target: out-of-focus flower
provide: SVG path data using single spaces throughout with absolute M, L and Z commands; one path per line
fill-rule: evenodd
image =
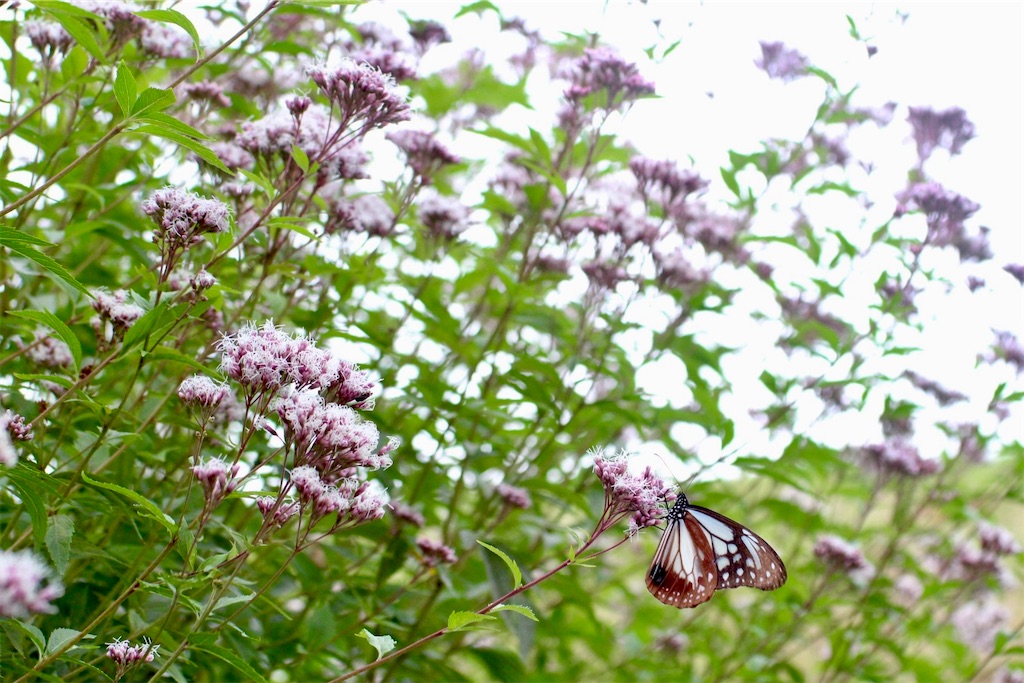
M 403 153 L 409 166 L 417 177 L 425 184 L 430 184 L 432 176 L 445 166 L 459 162 L 460 158 L 449 150 L 432 135 L 426 132 L 413 130 L 401 130 L 388 133 L 386 138 L 397 146 Z
M 497 486 L 496 491 L 499 497 L 509 506 L 524 509 L 531 507 L 532 501 L 529 492 L 525 489 L 505 483 L 502 483 Z
M 830 567 L 848 574 L 854 581 L 863 582 L 870 578 L 874 574 L 874 569 L 859 549 L 839 537 L 832 535 L 821 535 L 814 546 L 814 554 Z
M 239 462 L 231 465 L 219 458 L 207 458 L 202 462 L 192 467 L 193 473 L 202 486 L 208 511 L 212 509 L 218 504 L 237 487 L 238 482 L 236 478 L 240 468 Z
M 996 341 L 993 345 L 990 352 L 983 356 L 983 360 L 990 363 L 1000 360 L 1005 361 L 1016 367 L 1018 374 L 1024 370 L 1024 347 L 1018 337 L 1011 332 L 1005 331 L 996 331 Z
M 338 111 L 342 130 L 354 123 L 365 129 L 385 126 L 410 119 L 410 108 L 405 97 L 398 92 L 394 78 L 367 64 L 360 64 L 351 59 L 344 59 L 338 66 L 310 65 L 305 71 Z
M 73 39 L 61 25 L 53 22 L 33 21 L 26 21 L 24 27 L 31 43 L 39 52 L 43 59 L 44 64 L 48 69 L 52 64 L 56 55 L 66 55 L 74 43 Z
M 398 520 L 412 525 L 416 527 L 422 527 L 425 523 L 425 519 L 422 513 L 401 502 L 392 502 L 391 505 L 393 512 L 393 517 Z
M 466 227 L 465 222 L 468 216 L 468 211 L 462 203 L 454 198 L 433 194 L 423 194 L 417 202 L 417 217 L 433 236 L 443 241 L 449 241 L 455 239 Z
M 70 349 L 65 342 L 50 336 L 37 333 L 36 338 L 26 351 L 26 355 L 35 362 L 41 365 L 54 368 L 62 368 L 71 365 L 74 360 Z
M 945 406 L 969 399 L 966 395 L 960 392 L 946 389 L 936 382 L 925 377 L 911 370 L 906 370 L 903 374 L 915 387 L 934 396 L 941 406 Z
M 965 144 L 975 136 L 975 127 L 967 118 L 966 112 L 957 106 L 943 111 L 936 111 L 927 107 L 909 107 L 908 120 L 913 128 L 919 158 L 922 162 L 928 158 L 936 148 L 946 148 L 951 155 L 958 155 Z
M 422 537 L 416 539 L 416 543 L 422 554 L 422 561 L 425 566 L 432 567 L 441 564 L 454 564 L 457 560 L 457 555 L 453 549 L 441 543 Z
M 902 216 L 910 207 L 917 207 L 925 216 L 929 232 L 924 243 L 936 246 L 956 246 L 961 252 L 961 260 L 983 260 L 988 250 L 981 245 L 973 244 L 966 237 L 964 222 L 980 209 L 980 205 L 933 182 L 915 184 L 898 196 L 897 217 Z
M 362 232 L 377 237 L 388 237 L 395 232 L 395 214 L 385 200 L 374 194 L 367 194 L 351 199 L 339 197 L 329 202 L 329 209 L 328 219 L 325 225 L 325 231 L 329 234 L 340 231 Z
M 187 34 L 180 29 L 153 21 L 147 21 L 139 37 L 139 44 L 145 52 L 163 58 L 188 58 L 194 55 L 194 44 Z
M 782 42 L 774 42 L 760 41 L 762 53 L 761 59 L 755 60 L 756 65 L 766 73 L 769 77 L 786 81 L 791 81 L 807 74 L 808 65 L 807 59 L 796 50 L 786 48 Z
M 451 37 L 448 31 L 444 25 L 438 22 L 430 20 L 410 20 L 409 34 L 415 43 L 418 51 L 421 55 L 428 51 L 430 48 L 440 44 L 451 42 Z
M 654 94 L 655 90 L 654 83 L 643 78 L 636 65 L 625 61 L 610 48 L 606 47 L 587 48 L 575 64 L 565 96 L 576 110 L 583 99 L 598 94 L 603 94 L 602 100 L 596 103 L 598 107 L 610 111 L 619 110 L 627 107 L 639 98 Z
M 987 653 L 991 651 L 996 636 L 1009 617 L 1009 612 L 1005 607 L 992 601 L 976 601 L 967 603 L 959 607 L 952 615 L 952 623 L 961 641 L 980 652 Z
M 25 619 L 35 613 L 55 613 L 58 609 L 50 603 L 64 594 L 64 589 L 60 581 L 52 577 L 52 571 L 30 550 L 14 551 L 0 550 L 0 617 L 9 617 L 17 619 Z
M 112 342 L 123 337 L 124 333 L 144 312 L 142 308 L 135 304 L 127 302 L 127 293 L 121 289 L 111 293 L 101 291 L 95 292 L 92 305 L 99 315 L 90 321 L 102 348 L 106 348 Z
M 189 98 L 198 101 L 207 102 L 222 107 L 230 106 L 231 102 L 229 98 L 224 94 L 224 88 L 219 84 L 213 81 L 206 80 L 192 83 L 187 83 L 182 85 L 182 92 Z
M 894 438 L 882 443 L 867 446 L 862 450 L 869 463 L 886 473 L 912 477 L 918 477 L 936 473 L 939 469 L 939 462 L 922 458 L 916 447 L 902 439 Z

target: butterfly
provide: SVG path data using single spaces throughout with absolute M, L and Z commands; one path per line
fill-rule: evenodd
M 780 588 L 787 579 L 786 569 L 778 553 L 758 535 L 735 521 L 706 508 L 691 505 L 681 492 L 666 516 L 667 523 L 646 578 L 647 589 L 661 602 L 680 608 L 691 608 L 708 601 L 716 590 L 746 586 L 768 591 Z

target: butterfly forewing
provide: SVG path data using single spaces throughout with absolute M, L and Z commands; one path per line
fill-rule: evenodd
M 664 603 L 678 607 L 693 607 L 710 599 L 715 590 L 746 586 L 773 591 L 786 581 L 787 575 L 783 562 L 776 552 L 759 536 L 740 524 L 708 509 L 689 505 L 685 496 L 681 495 L 666 517 L 667 525 L 647 575 L 647 587 L 654 596 Z

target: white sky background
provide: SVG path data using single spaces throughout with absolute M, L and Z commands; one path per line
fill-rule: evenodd
M 835 77 L 843 90 L 860 85 L 854 105 L 876 108 L 891 100 L 901 104 L 889 128 L 854 134 L 848 142 L 855 159 L 875 162 L 876 170 L 853 181 L 879 203 L 868 213 L 843 201 L 811 203 L 811 215 L 823 224 L 871 231 L 893 214 L 894 193 L 902 189 L 916 158 L 906 106 L 964 107 L 978 134 L 956 158 L 937 151 L 924 167 L 929 177 L 981 204 L 968 227 L 989 226 L 993 263 L 969 271 L 986 279 L 988 287 L 970 295 L 960 275 L 952 275 L 956 287 L 940 296 L 919 295 L 916 302 L 928 336 L 906 341 L 922 348 L 911 367 L 946 387 L 972 395 L 972 400 L 956 406 L 954 421 L 978 422 L 997 384 L 1006 381 L 1019 391 L 1022 383 L 1002 364 L 994 368 L 976 362 L 977 354 L 990 346 L 995 328 L 1024 335 L 1024 289 L 1000 266 L 1024 261 L 1024 4 L 721 3 L 552 1 L 497 1 L 506 17 L 520 16 L 549 39 L 565 32 L 594 32 L 640 66 L 643 74 L 655 83 L 660 100 L 639 102 L 618 131 L 651 158 L 676 158 L 684 167 L 689 159 L 725 195 L 718 173 L 730 150 L 751 152 L 767 138 L 802 139 L 821 100 L 822 86 L 814 77 L 787 84 L 769 79 L 752 63 L 760 55 L 759 40 L 783 42 Z M 737 422 L 737 436 L 730 448 L 742 454 L 770 455 L 779 452 L 747 410 L 767 402 L 767 392 L 757 379 L 764 367 L 790 362 L 752 322 L 733 316 L 726 323 L 747 348 L 727 363 L 737 399 L 725 408 Z M 435 48 L 434 57 L 445 60 L 474 46 L 484 47 L 501 73 L 496 55 L 522 47 L 497 33 L 493 14 L 450 21 L 460 2 L 393 2 L 359 8 L 357 20 L 374 19 L 401 29 L 390 20 L 399 9 L 416 18 L 435 18 L 450 28 L 454 44 Z M 883 396 L 878 395 L 876 404 L 863 415 L 845 415 L 843 421 L 802 425 L 807 435 L 835 447 L 882 440 L 877 414 Z M 640 387 L 676 405 L 687 404 L 682 365 L 670 363 L 640 371 Z M 930 411 L 918 413 L 916 441 L 926 457 L 936 457 L 950 443 L 936 430 L 928 431 Z M 551 111 L 534 111 L 505 119 L 518 132 L 550 124 Z M 1024 412 L 1020 407 L 999 429 L 1003 440 L 1024 440 Z M 642 50 L 657 44 L 663 47 L 678 39 L 683 42 L 661 64 L 651 65 Z M 864 44 L 850 38 L 847 14 L 878 52 L 869 59 Z M 693 444 L 705 462 L 722 454 L 715 439 Z M 530 94 L 534 106 L 557 105 L 558 90 Z M 956 257 L 946 253 L 930 267 L 957 266 Z M 900 374 L 906 361 L 900 359 L 883 367 L 890 375 Z M 931 400 L 909 390 L 903 398 L 928 405 Z M 639 447 L 645 455 L 659 453 L 656 443 Z M 990 432 L 997 424 L 990 418 L 981 420 L 983 431 Z M 873 282 L 879 271 L 850 277 Z M 788 217 L 776 217 L 781 232 L 789 229 Z

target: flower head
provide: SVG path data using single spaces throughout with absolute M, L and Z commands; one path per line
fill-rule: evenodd
M 116 638 L 113 642 L 108 643 L 107 656 L 115 662 L 117 673 L 115 678 L 121 678 L 129 670 L 145 662 L 153 662 L 158 653 L 159 645 L 154 646 L 148 639 L 136 645 L 132 645 L 129 641 Z
M 769 77 L 786 81 L 791 81 L 802 76 L 807 73 L 807 59 L 796 50 L 786 48 L 782 42 L 774 42 L 760 41 L 762 53 L 761 59 L 755 60 L 756 65 L 766 73 Z
M 422 554 L 422 561 L 425 566 L 432 567 L 441 564 L 454 564 L 457 560 L 457 556 L 454 550 L 450 547 L 443 544 L 424 537 L 416 538 L 416 543 Z
M 599 106 L 610 111 L 623 108 L 642 97 L 654 94 L 655 85 L 641 76 L 636 65 L 625 61 L 608 47 L 587 48 L 583 56 L 576 62 L 570 85 L 564 96 L 572 103 L 578 103 L 584 98 L 601 93 L 605 96 Z
M 965 144 L 975 136 L 975 127 L 967 118 L 966 112 L 957 106 L 943 111 L 936 111 L 927 107 L 910 107 L 908 119 L 914 130 L 914 137 L 919 158 L 922 162 L 929 158 L 934 149 L 942 147 L 948 150 L 951 155 L 959 154 Z
M 399 130 L 387 134 L 386 138 L 397 146 L 405 156 L 407 162 L 414 174 L 426 184 L 430 183 L 431 178 L 438 170 L 447 165 L 458 163 L 461 159 L 449 150 L 432 135 L 426 132 L 413 130 Z
M 53 578 L 50 568 L 45 564 L 30 550 L 14 551 L 0 550 L 0 617 L 10 617 L 23 620 L 34 613 L 55 613 L 58 609 L 49 603 L 64 594 L 64 589 L 59 580 Z
M 498 495 L 504 502 L 507 506 L 523 509 L 527 509 L 532 506 L 532 501 L 529 492 L 525 489 L 507 484 L 508 483 L 500 483 L 496 490 Z
M 641 475 L 634 475 L 628 471 L 628 461 L 625 453 L 620 453 L 610 458 L 600 455 L 595 459 L 594 470 L 604 487 L 605 493 L 605 510 L 604 517 L 609 524 L 627 515 L 631 515 L 631 530 L 637 530 L 656 524 L 664 515 L 663 504 L 675 499 L 675 493 L 649 466 Z
M 873 568 L 859 549 L 839 537 L 831 535 L 824 535 L 819 537 L 814 547 L 814 554 L 821 559 L 830 567 L 844 572 L 856 580 L 862 580 L 871 576 L 874 572 Z
M 927 460 L 921 457 L 916 447 L 902 439 L 894 438 L 882 443 L 865 447 L 863 451 L 869 462 L 885 473 L 911 477 L 918 477 L 936 473 L 939 468 L 939 463 L 933 460 Z
M 338 110 L 343 129 L 357 121 L 362 129 L 381 127 L 410 119 L 410 108 L 404 96 L 399 94 L 393 77 L 365 63 L 360 64 L 351 59 L 346 59 L 334 67 L 312 64 L 306 68 L 306 73 Z

